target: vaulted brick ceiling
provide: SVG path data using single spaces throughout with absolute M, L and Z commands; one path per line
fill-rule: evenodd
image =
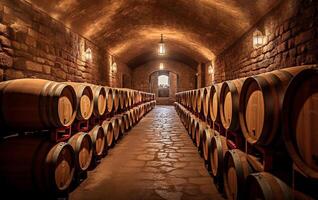
M 183 60 L 189 64 L 199 62 L 207 62 L 231 44 L 253 25 L 273 7 L 281 0 L 56 0 L 52 1 L 34 0 L 28 0 L 30 3 L 46 12 L 53 17 L 63 22 L 69 27 L 88 38 L 94 41 L 99 45 L 120 58 L 131 66 L 139 65 L 152 59 L 156 59 L 157 44 L 160 39 L 160 34 L 164 34 L 164 40 L 167 45 L 168 59 Z

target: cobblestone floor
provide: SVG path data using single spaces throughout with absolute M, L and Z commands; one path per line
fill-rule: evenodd
M 156 108 L 149 113 L 117 144 L 93 171 L 89 171 L 88 178 L 77 187 L 70 195 L 71 200 L 83 199 L 132 200 L 188 200 L 223 199 L 217 190 L 212 180 L 204 166 L 203 162 L 180 120 L 173 106 L 156 106 Z

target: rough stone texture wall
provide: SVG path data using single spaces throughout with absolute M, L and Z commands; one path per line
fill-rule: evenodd
M 26 77 L 39 78 L 60 81 L 69 81 L 87 82 L 118 87 L 122 86 L 121 73 L 114 74 L 109 72 L 109 67 L 106 54 L 104 50 L 85 38 L 69 30 L 64 24 L 53 19 L 46 14 L 39 11 L 24 1 L 12 0 L 2 0 L 0 3 L 0 80 L 7 80 Z M 91 62 L 85 60 L 85 49 L 91 48 L 93 57 Z M 118 63 L 118 71 L 130 74 L 130 72 L 124 64 Z
M 104 58 L 101 65 L 105 67 L 101 68 L 105 71 L 106 81 L 106 85 L 113 87 L 122 87 L 131 88 L 132 86 L 132 70 L 126 64 L 122 63 L 119 59 L 115 58 L 109 54 L 108 53 L 104 53 Z M 115 70 L 111 67 L 113 62 L 116 62 L 117 66 L 117 69 Z
M 143 91 L 150 92 L 150 86 L 151 82 L 150 78 L 153 73 L 159 71 L 159 64 L 162 63 L 164 64 L 164 70 L 172 72 L 177 75 L 177 79 L 176 88 L 170 89 L 173 91 L 181 91 L 194 89 L 195 87 L 196 70 L 182 63 L 174 61 L 169 60 L 165 60 L 159 61 L 152 61 L 133 69 L 132 73 L 132 77 L 133 89 L 135 89 Z M 160 99 L 156 96 L 158 102 L 164 104 L 175 101 L 175 94 L 170 94 L 169 100 L 164 101 L 164 99 Z M 174 85 L 170 85 L 170 87 L 175 87 Z M 156 81 L 158 79 L 152 78 Z
M 215 61 L 215 71 L 214 78 L 216 82 L 254 75 L 261 73 L 291 66 L 306 64 L 311 64 L 318 63 L 318 2 L 314 0 L 285 0 L 279 5 L 265 16 L 251 29 L 230 47 L 218 56 Z M 257 49 L 253 49 L 252 38 L 253 33 L 257 28 L 265 33 L 267 40 L 263 46 Z M 212 75 L 207 73 L 208 63 L 205 70 L 205 80 L 207 86 L 212 84 Z

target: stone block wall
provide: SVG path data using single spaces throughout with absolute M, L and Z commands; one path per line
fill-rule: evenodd
M 108 60 L 109 54 L 105 52 L 103 48 L 98 46 L 93 42 L 70 30 L 62 23 L 55 20 L 45 13 L 40 11 L 24 1 L 14 0 L 2 0 L 0 4 L 0 80 L 8 80 L 27 77 L 36 78 L 41 78 L 58 81 L 69 81 L 86 82 L 117 87 L 122 87 L 121 74 L 124 73 L 130 75 L 131 72 L 126 65 L 116 60 L 120 73 L 116 74 L 109 73 L 109 67 Z M 92 50 L 92 61 L 86 61 L 85 56 L 85 52 L 88 47 Z
M 313 64 L 318 63 L 318 1 L 312 0 L 283 0 L 280 4 L 265 16 L 251 29 L 231 46 L 217 56 L 214 65 L 215 72 L 214 77 L 214 82 L 221 82 L 227 80 L 254 75 L 282 68 L 299 65 L 308 64 Z M 256 29 L 262 30 L 266 37 L 266 41 L 264 45 L 258 49 L 253 48 L 252 39 L 253 34 Z M 213 77 L 208 72 L 208 65 L 207 63 L 205 71 L 205 85 L 211 85 Z

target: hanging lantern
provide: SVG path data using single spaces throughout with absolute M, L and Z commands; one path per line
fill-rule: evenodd
M 159 66 L 160 70 L 163 70 L 164 68 L 164 64 L 162 63 L 161 62 Z
M 165 55 L 166 51 L 165 49 L 165 45 L 163 41 L 163 34 L 161 34 L 161 39 L 159 43 L 158 54 L 161 55 Z

